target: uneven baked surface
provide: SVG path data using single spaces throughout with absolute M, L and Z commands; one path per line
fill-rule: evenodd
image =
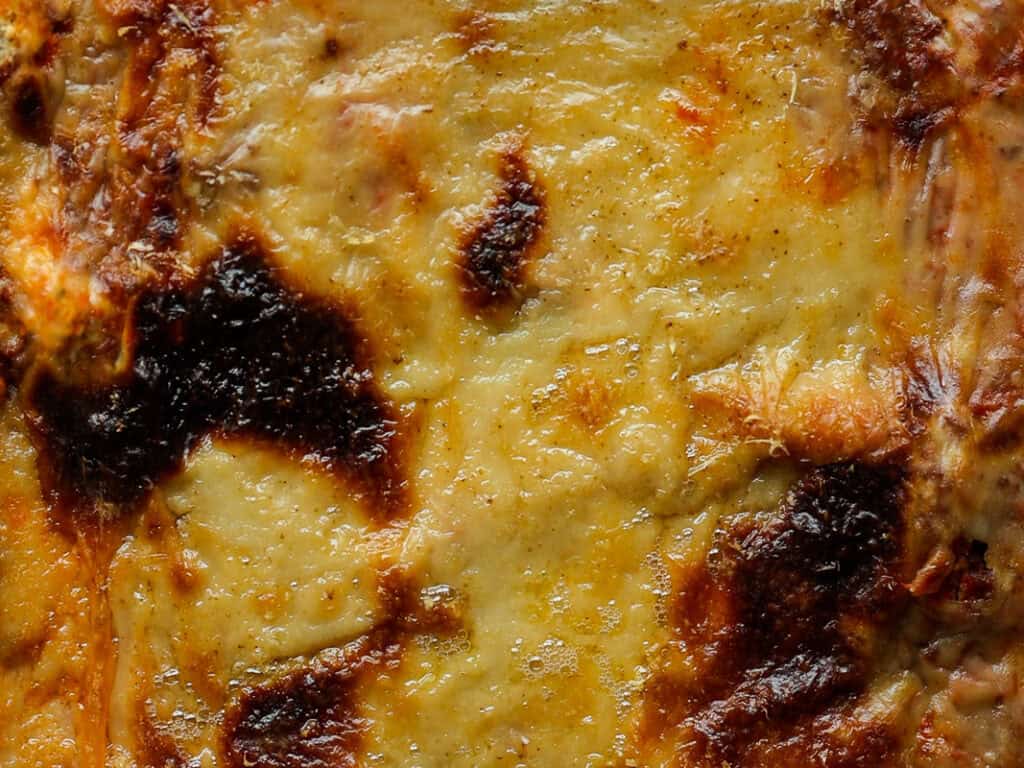
M 1024 571 L 1024 231 L 1024 4 L 1020 0 L 530 1 L 503 0 L 5 0 L 0 18 L 0 764 L 14 766 L 553 766 L 680 767 L 1020 766 L 1024 761 L 1021 575 Z

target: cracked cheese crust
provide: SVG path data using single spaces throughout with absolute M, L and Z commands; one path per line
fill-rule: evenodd
M 0 0 L 0 765 L 89 768 L 583 766 L 686 768 L 1020 766 L 1024 761 L 1022 602 L 1024 514 L 1024 4 L 1019 0 L 175 0 Z

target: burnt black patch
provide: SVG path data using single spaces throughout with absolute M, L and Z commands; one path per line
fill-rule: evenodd
M 949 74 L 949 55 L 936 45 L 944 30 L 942 20 L 934 14 L 923 0 L 851 0 L 835 6 L 835 18 L 849 29 L 858 44 L 857 49 L 868 65 L 895 88 L 905 93 L 928 87 L 935 79 Z
M 960 96 L 960 84 L 956 78 L 950 51 L 940 43 L 944 25 L 923 0 L 853 0 L 837 5 L 832 13 L 834 21 L 845 27 L 853 40 L 856 53 L 866 66 L 892 88 L 892 101 L 883 100 L 874 107 L 880 113 L 873 118 L 888 122 L 897 139 L 909 148 L 917 150 L 932 133 L 941 128 L 955 116 L 954 106 Z
M 969 540 L 960 536 L 953 543 L 951 549 L 954 560 L 952 569 L 945 581 L 939 594 L 940 599 L 952 600 L 961 603 L 974 603 L 986 600 L 993 595 L 995 578 L 992 569 L 988 566 L 986 558 L 988 547 L 987 543 L 979 540 Z
M 169 247 L 177 243 L 179 232 L 178 214 L 173 203 L 164 197 L 154 202 L 150 219 L 147 225 L 147 231 L 151 240 L 159 247 Z
M 58 36 L 70 34 L 74 28 L 74 18 L 69 14 L 65 14 L 51 19 L 51 32 Z
M 694 766 L 760 765 L 765 750 L 782 748 L 791 764 L 807 764 L 811 756 L 829 755 L 828 767 L 881 764 L 891 744 L 883 728 L 864 728 L 848 713 L 868 678 L 872 653 L 870 628 L 883 626 L 905 595 L 895 572 L 901 555 L 903 483 L 899 470 L 847 462 L 815 470 L 793 487 L 777 512 L 767 520 L 748 518 L 721 534 L 706 562 L 681 580 L 672 616 L 678 640 L 699 665 L 699 675 L 658 675 L 648 693 L 646 733 L 662 735 L 669 730 L 685 730 L 688 754 Z M 837 742 L 827 731 L 847 717 L 846 739 Z
M 41 74 L 33 72 L 27 72 L 12 78 L 7 87 L 11 125 L 16 134 L 29 141 L 40 144 L 48 144 L 51 134 L 51 117 L 49 112 L 46 85 Z
M 17 378 L 23 363 L 22 357 L 26 346 L 26 331 L 14 308 L 15 294 L 14 283 L 0 266 L 0 402 L 4 399 L 7 393 L 7 383 Z
M 966 32 L 947 22 L 951 4 L 921 0 L 851 0 L 828 5 L 830 21 L 846 30 L 854 58 L 889 88 L 871 97 L 864 116 L 869 128 L 886 127 L 900 144 L 915 152 L 954 123 L 962 112 L 973 103 L 987 98 L 999 98 L 1009 89 L 1019 86 L 1024 69 L 1024 45 L 1019 37 L 1024 13 L 1021 3 L 992 3 L 981 9 Z M 976 53 L 959 58 L 957 49 L 964 47 Z
M 952 106 L 907 105 L 898 108 L 892 120 L 896 135 L 906 147 L 917 150 L 924 145 L 928 138 L 952 121 L 957 114 Z
M 357 765 L 357 752 L 365 725 L 356 710 L 354 692 L 356 676 L 361 667 L 367 666 L 368 658 L 364 657 L 361 663 L 330 664 L 319 661 L 267 685 L 244 689 L 237 705 L 229 713 L 225 723 L 224 751 L 226 764 L 234 768 L 353 768 Z
M 449 634 L 462 624 L 448 587 L 440 584 L 425 590 L 403 570 L 393 566 L 379 573 L 378 589 L 383 615 L 371 631 L 342 648 L 328 649 L 299 668 L 273 680 L 246 687 L 224 717 L 223 748 L 227 764 L 233 768 L 344 768 L 361 764 L 358 755 L 367 723 L 359 711 L 359 688 L 363 681 L 383 670 L 398 667 L 405 644 L 414 635 L 426 633 Z
M 245 435 L 284 447 L 311 462 L 346 476 L 383 511 L 395 510 L 403 495 L 395 411 L 375 387 L 363 341 L 342 307 L 302 294 L 282 281 L 253 237 L 243 236 L 221 252 L 187 289 L 150 290 L 137 297 L 129 319 L 131 361 L 127 371 L 111 382 L 78 382 L 49 367 L 37 372 L 28 383 L 27 399 L 43 448 L 44 473 L 54 502 L 81 508 L 84 501 L 130 505 L 144 497 L 157 483 L 179 468 L 184 456 L 205 434 Z
M 501 172 L 502 185 L 495 201 L 462 243 L 460 269 L 463 296 L 472 308 L 486 313 L 517 308 L 524 292 L 524 270 L 531 251 L 540 238 L 545 220 L 544 193 L 533 177 L 525 161 L 518 152 L 510 151 L 503 156 Z

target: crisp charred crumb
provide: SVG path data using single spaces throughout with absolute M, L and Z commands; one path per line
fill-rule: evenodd
M 281 281 L 257 239 L 245 234 L 232 241 L 187 288 L 151 289 L 136 297 L 129 319 L 131 368 L 112 380 L 72 378 L 61 370 L 45 367 L 31 378 L 25 396 L 38 437 L 51 499 L 60 508 L 101 503 L 133 506 L 173 471 L 198 439 L 207 433 L 242 434 L 283 447 L 313 463 L 349 478 L 380 514 L 387 515 L 401 505 L 402 490 L 396 410 L 377 390 L 366 359 L 366 345 L 343 307 L 305 295 Z
M 542 233 L 546 218 L 545 195 L 519 150 L 512 150 L 503 155 L 500 175 L 501 185 L 495 200 L 481 219 L 464 239 L 460 246 L 459 269 L 462 296 L 471 309 L 486 314 L 515 311 L 524 296 L 526 264 Z
M 916 149 L 924 145 L 929 137 L 943 128 L 955 119 L 956 111 L 952 106 L 943 106 L 939 107 L 924 105 L 903 106 L 897 110 L 892 119 L 892 124 L 897 135 L 905 146 Z
M 846 463 L 816 469 L 793 487 L 777 512 L 768 519 L 747 518 L 722 531 L 706 562 L 679 576 L 671 618 L 677 639 L 699 671 L 696 676 L 657 673 L 647 692 L 641 736 L 650 741 L 670 731 L 682 733 L 689 765 L 761 765 L 762 749 L 781 744 L 792 764 L 829 754 L 828 768 L 866 764 L 865 760 L 882 760 L 894 744 L 883 725 L 871 726 L 853 719 L 852 706 L 867 687 L 874 648 L 864 639 L 886 624 L 906 595 L 896 575 L 901 554 L 903 477 L 896 467 Z M 841 734 L 818 723 L 847 724 Z

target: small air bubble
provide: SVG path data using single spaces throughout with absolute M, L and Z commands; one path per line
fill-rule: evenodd
M 655 619 L 659 626 L 666 626 L 668 622 L 668 598 L 671 593 L 671 577 L 667 566 L 659 552 L 653 551 L 646 556 L 646 563 L 652 574 L 653 583 L 652 593 L 656 596 L 655 613 Z
M 535 653 L 526 659 L 523 668 L 525 673 L 529 676 L 553 675 L 558 674 L 569 676 L 576 674 L 579 668 L 578 651 L 558 638 L 549 638 L 540 644 Z
M 599 631 L 606 634 L 612 632 L 620 626 L 622 621 L 622 611 L 614 605 L 614 600 L 607 605 L 603 606 L 598 606 L 597 611 L 601 619 Z

